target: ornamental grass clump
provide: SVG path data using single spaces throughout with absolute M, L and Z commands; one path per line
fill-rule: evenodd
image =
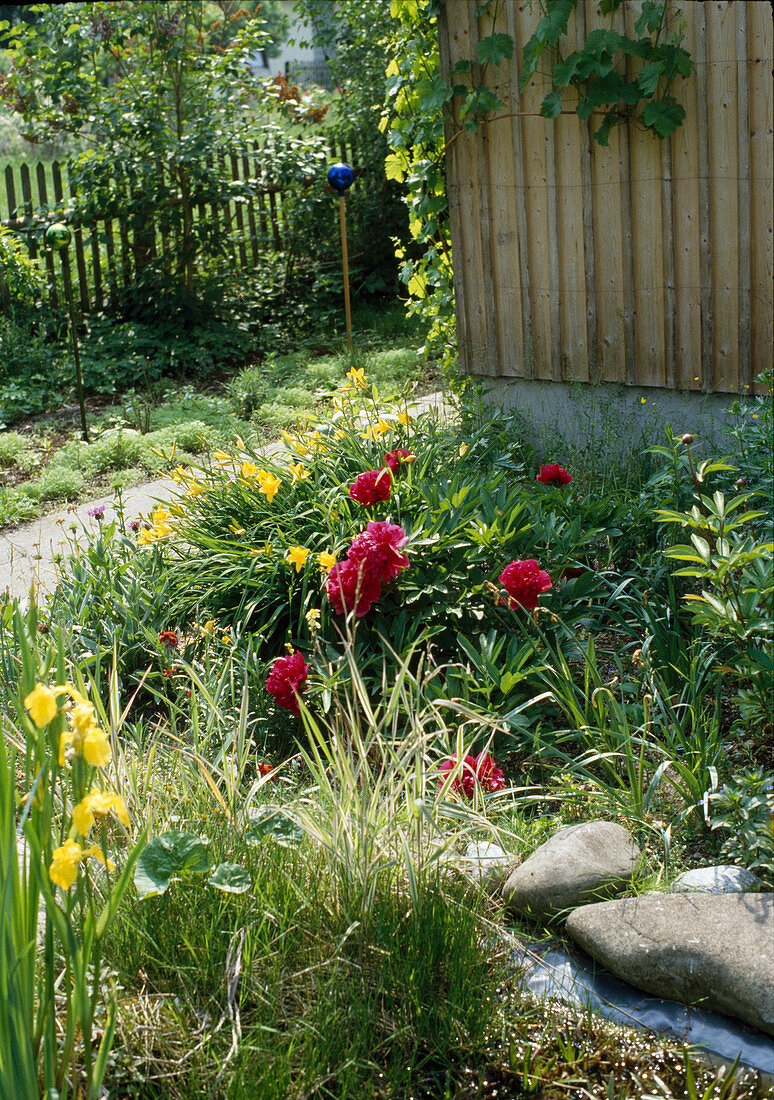
M 12 622 L 21 668 L 16 699 L 17 723 L 9 723 L 0 738 L 0 888 L 3 900 L 0 916 L 0 993 L 5 1021 L 0 1030 L 0 1092 L 3 1096 L 82 1095 L 94 1100 L 99 1096 L 116 1025 L 115 997 L 103 986 L 102 965 L 104 941 L 128 886 L 141 845 L 130 840 L 131 819 L 122 798 L 112 787 L 106 770 L 111 760 L 111 743 L 81 680 L 74 684 L 66 678 L 62 641 L 46 652 L 39 667 L 18 609 Z

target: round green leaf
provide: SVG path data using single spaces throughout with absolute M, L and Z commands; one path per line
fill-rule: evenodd
M 225 893 L 242 894 L 246 892 L 251 888 L 252 880 L 248 871 L 239 865 L 226 862 L 218 865 L 212 872 L 208 880 L 208 884 Z
M 295 847 L 300 843 L 304 835 L 303 831 L 296 821 L 292 818 L 280 807 L 268 804 L 252 812 L 250 816 L 250 822 L 245 831 L 245 838 L 249 844 L 257 844 L 269 836 L 278 844 L 285 847 Z
M 159 835 L 147 844 L 137 861 L 134 873 L 134 884 L 140 899 L 164 894 L 171 882 L 190 874 L 207 872 L 212 865 L 207 848 L 209 841 L 194 834 L 176 831 L 171 831 Z

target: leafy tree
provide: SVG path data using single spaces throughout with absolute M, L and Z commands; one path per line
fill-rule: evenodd
M 153 219 L 167 229 L 172 245 L 173 268 L 191 291 L 196 256 L 217 253 L 224 243 L 215 226 L 193 219 L 196 202 L 226 196 L 234 185 L 218 162 L 216 150 L 239 143 L 250 124 L 249 108 L 257 89 L 245 59 L 269 42 L 258 4 L 249 10 L 227 0 L 215 4 L 183 0 L 123 0 L 119 3 L 80 3 L 35 5 L 36 21 L 4 28 L 14 57 L 8 77 L 0 77 L 0 97 L 23 118 L 26 140 L 42 142 L 68 135 L 77 138 L 80 152 L 70 171 L 78 192 L 74 214 L 82 220 L 110 211 L 128 220 L 135 232 L 135 258 L 139 269 L 150 264 L 154 254 Z

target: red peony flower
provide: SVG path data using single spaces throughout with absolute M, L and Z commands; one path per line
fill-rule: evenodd
M 469 799 L 473 799 L 477 783 L 484 792 L 489 793 L 504 789 L 506 785 L 503 773 L 492 757 L 485 753 L 476 756 L 468 755 L 464 757 L 462 767 L 458 775 L 452 782 L 450 790 Z M 451 771 L 457 767 L 457 754 L 440 764 L 441 777 L 439 781 L 439 787 L 443 785 Z
M 506 784 L 503 772 L 491 756 L 485 753 L 481 753 L 475 759 L 475 765 L 474 769 L 477 781 L 485 792 L 495 792 L 505 788 Z
M 329 573 L 326 583 L 327 596 L 337 614 L 342 614 L 354 610 L 357 617 L 362 617 L 369 611 L 371 606 L 381 595 L 381 586 L 379 581 L 373 577 L 363 563 L 347 559 L 346 561 L 334 564 Z
M 171 653 L 177 651 L 179 647 L 179 637 L 175 631 L 167 630 L 159 632 L 158 639 Z
M 542 465 L 536 480 L 545 485 L 563 486 L 572 482 L 573 478 L 564 468 L 557 464 Z
M 537 606 L 539 594 L 552 587 L 551 579 L 548 573 L 540 569 L 538 564 L 533 558 L 521 561 L 513 561 L 503 570 L 498 579 L 510 596 L 509 606 L 513 610 L 518 604 L 530 610 Z
M 401 526 L 384 521 L 370 521 L 365 530 L 354 538 L 347 553 L 348 560 L 362 566 L 364 576 L 374 581 L 387 583 L 397 577 L 400 571 L 409 565 L 409 557 L 399 552 L 408 540 Z
M 389 498 L 391 490 L 391 471 L 386 467 L 380 470 L 373 470 L 365 472 L 359 475 L 350 487 L 349 492 L 350 497 L 365 506 L 369 506 L 377 502 L 384 501 Z
M 296 650 L 290 655 L 277 658 L 274 662 L 268 677 L 266 686 L 269 693 L 274 696 L 278 706 L 290 710 L 296 717 L 300 716 L 299 698 L 304 684 L 307 679 L 309 667 L 300 652 Z
M 470 755 L 466 755 L 463 760 L 463 766 L 449 788 L 451 792 L 463 795 L 469 799 L 473 798 L 475 786 L 475 771 L 476 759 Z M 455 753 L 451 758 L 443 762 L 439 769 L 442 774 L 439 780 L 439 787 L 443 786 L 450 772 L 457 768 L 457 757 Z
M 416 455 L 407 449 L 403 448 L 398 448 L 385 454 L 384 459 L 385 466 L 389 468 L 393 474 L 397 473 L 402 465 L 412 464 L 416 459 Z

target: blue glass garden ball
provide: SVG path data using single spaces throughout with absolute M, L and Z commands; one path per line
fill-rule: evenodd
M 45 239 L 47 244 L 52 250 L 57 251 L 63 250 L 69 245 L 71 238 L 71 233 L 69 228 L 64 223 L 54 223 L 47 228 L 45 235 Z
M 341 195 L 352 185 L 354 178 L 354 174 L 350 166 L 343 162 L 339 162 L 331 166 L 327 173 L 327 180 L 331 188 Z

